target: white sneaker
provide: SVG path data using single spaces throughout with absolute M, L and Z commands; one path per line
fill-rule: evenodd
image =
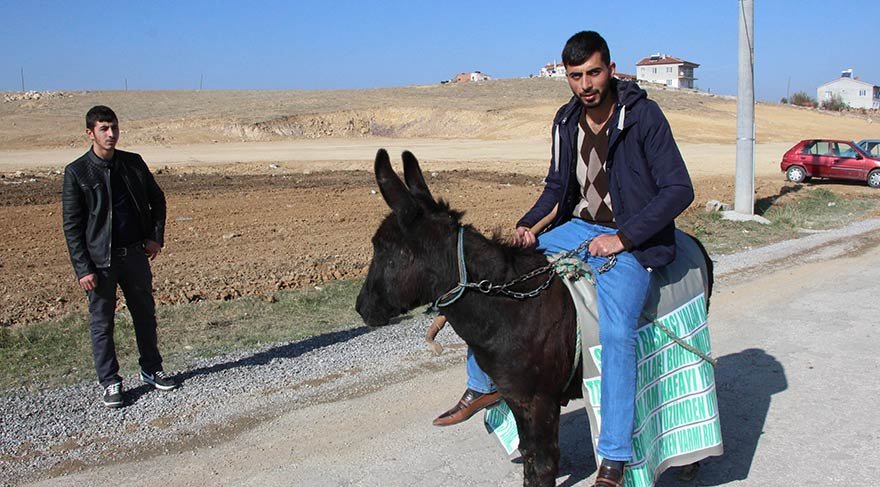
M 157 371 L 151 374 L 141 370 L 140 375 L 143 381 L 159 390 L 166 391 L 175 389 L 177 385 L 174 381 L 166 377 L 163 371 Z

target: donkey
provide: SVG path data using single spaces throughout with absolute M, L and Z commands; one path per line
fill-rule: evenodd
M 555 486 L 560 453 L 558 443 L 560 410 L 570 399 L 582 397 L 581 387 L 582 365 L 575 363 L 577 333 L 576 311 L 569 292 L 560 279 L 538 274 L 517 284 L 516 291 L 530 291 L 550 282 L 543 291 L 528 299 L 516 299 L 491 293 L 465 291 L 443 310 L 454 330 L 471 348 L 479 365 L 492 379 L 514 415 L 520 438 L 519 447 L 523 459 L 524 486 Z M 380 148 L 375 159 L 374 171 L 382 196 L 392 211 L 381 223 L 372 240 L 374 253 L 367 277 L 357 298 L 356 309 L 368 326 L 386 326 L 390 319 L 449 294 L 459 283 L 458 233 L 463 229 L 463 260 L 471 282 L 507 283 L 547 264 L 546 256 L 535 250 L 518 248 L 502 242 L 497 238 L 487 239 L 472 227 L 461 223 L 462 213 L 451 209 L 446 201 L 434 199 L 427 186 L 416 158 L 411 152 L 403 152 L 405 184 L 392 169 L 388 153 Z

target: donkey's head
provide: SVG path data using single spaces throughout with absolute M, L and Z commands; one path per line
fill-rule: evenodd
M 461 214 L 450 210 L 445 203 L 435 201 L 427 186 L 416 158 L 408 151 L 403 154 L 405 184 L 391 168 L 388 152 L 381 148 L 377 154 L 374 167 L 376 179 L 383 197 L 392 211 L 382 222 L 372 239 L 373 256 L 368 275 L 357 298 L 356 309 L 366 323 L 371 326 L 387 325 L 390 319 L 435 299 L 441 286 L 451 287 L 455 281 L 455 240 Z

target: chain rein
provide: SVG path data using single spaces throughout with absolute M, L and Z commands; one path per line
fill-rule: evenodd
M 456 289 L 467 288 L 477 290 L 485 294 L 500 294 L 518 299 L 522 299 L 535 297 L 550 286 L 554 275 L 551 271 L 561 260 L 570 258 L 588 248 L 592 239 L 584 241 L 576 248 L 559 255 L 546 265 L 535 269 L 522 276 L 500 285 L 494 284 L 487 280 L 483 280 L 477 283 L 471 282 L 460 282 L 455 289 L 439 297 L 434 307 L 449 305 L 451 301 L 443 304 L 439 304 L 441 300 L 449 295 Z M 543 273 L 548 273 L 548 279 L 531 291 L 524 292 L 509 290 L 511 286 L 524 282 Z M 612 254 L 607 261 L 595 270 L 599 273 L 604 273 L 611 269 L 616 263 L 616 255 Z M 463 265 L 463 255 L 460 256 L 460 265 Z M 463 249 L 459 248 L 459 253 L 463 254 Z M 462 227 L 459 232 L 464 232 Z

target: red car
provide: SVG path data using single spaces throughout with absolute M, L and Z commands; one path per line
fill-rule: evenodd
M 789 181 L 797 183 L 808 181 L 813 177 L 822 178 L 866 181 L 869 186 L 880 189 L 880 158 L 869 154 L 852 141 L 821 139 L 808 139 L 800 142 L 786 152 L 783 157 L 780 166 Z

